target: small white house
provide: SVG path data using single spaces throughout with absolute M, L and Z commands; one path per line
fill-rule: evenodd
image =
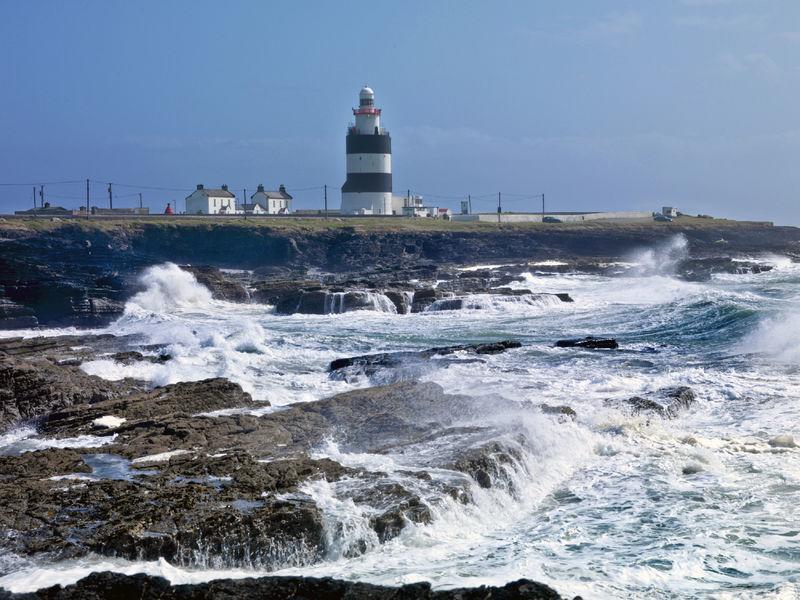
M 266 191 L 263 185 L 258 185 L 257 191 L 251 197 L 251 202 L 259 206 L 269 214 L 288 214 L 291 210 L 291 202 L 293 198 L 290 194 L 288 194 L 284 185 L 280 185 L 278 191 Z
M 267 211 L 258 204 L 256 203 L 245 203 L 239 205 L 239 210 L 246 215 L 262 215 L 267 214 Z
M 667 206 L 663 206 L 665 207 L 662 207 L 662 214 L 665 216 L 669 217 L 674 218 L 678 217 L 678 209 L 674 207 Z
M 236 214 L 237 212 L 235 195 L 228 190 L 228 186 L 223 184 L 220 189 L 208 189 L 204 188 L 203 184 L 198 184 L 196 190 L 190 195 L 186 197 L 186 214 Z

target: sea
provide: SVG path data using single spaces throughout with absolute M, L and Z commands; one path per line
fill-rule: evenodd
M 269 305 L 219 302 L 188 273 L 168 263 L 142 273 L 142 291 L 129 300 L 123 317 L 97 333 L 138 336 L 152 344 L 163 344 L 173 359 L 163 364 L 139 363 L 127 366 L 102 358 L 83 364 L 84 371 L 110 380 L 133 376 L 155 385 L 225 376 L 268 405 L 251 411 L 261 414 L 377 383 L 369 380 L 333 380 L 325 370 L 332 359 L 348 356 L 512 339 L 522 342 L 522 348 L 472 361 L 421 370 L 415 377 L 441 385 L 446 392 L 528 405 L 566 405 L 575 410 L 575 419 L 531 411 L 497 410 L 498 426 L 512 418 L 528 439 L 521 458 L 509 468 L 513 487 L 473 488 L 468 504 L 443 497 L 439 487 L 406 475 L 424 462 L 424 450 L 395 454 L 346 453 L 333 437 L 314 452 L 348 465 L 381 471 L 416 489 L 433 514 L 432 523 L 408 525 L 396 539 L 380 544 L 368 524 L 369 509 L 347 498 L 341 483 L 311 482 L 302 490 L 322 507 L 328 532 L 326 559 L 314 565 L 273 570 L 272 575 L 325 576 L 391 585 L 428 580 L 436 589 L 504 583 L 525 577 L 549 584 L 566 597 L 608 598 L 800 598 L 800 449 L 793 441 L 800 441 L 800 265 L 781 255 L 748 255 L 736 259 L 771 266 L 771 271 L 713 275 L 706 282 L 681 279 L 678 266 L 687 253 L 686 240 L 678 236 L 665 245 L 639 250 L 601 274 L 552 273 L 552 262 L 532 266 L 514 286 L 538 292 L 570 294 L 571 304 L 546 298 L 478 296 L 464 310 L 396 314 L 393 305 L 376 299 L 373 310 L 321 315 L 278 316 Z M 134 562 L 98 556 L 55 563 L 6 557 L 0 586 L 19 592 L 74 582 L 93 571 L 144 572 L 182 583 L 268 574 L 264 570 L 214 565 L 182 568 L 164 561 Z M 670 386 L 691 386 L 696 402 L 671 420 L 621 409 L 621 399 L 650 395 Z M 30 428 L 19 428 L 0 436 L 0 452 L 10 453 L 52 446 L 102 444 L 102 439 L 48 440 Z M 554 341 L 591 335 L 615 337 L 621 348 L 615 351 L 556 348 Z M 24 335 L 73 335 L 75 328 L 25 331 Z M 445 469 L 431 469 L 433 481 L 454 476 Z

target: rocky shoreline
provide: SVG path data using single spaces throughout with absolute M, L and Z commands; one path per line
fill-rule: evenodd
M 256 402 L 236 384 L 220 378 L 150 388 L 136 380 L 107 381 L 81 372 L 80 362 L 102 355 L 117 360 L 170 360 L 160 348 L 137 345 L 137 339 L 90 335 L 0 340 L 0 395 L 4 400 L 3 428 L 33 426 L 50 447 L 0 456 L 1 553 L 27 560 L 52 561 L 102 556 L 134 560 L 163 560 L 187 568 L 246 568 L 270 571 L 365 553 L 399 535 L 405 527 L 430 523 L 438 502 L 470 503 L 475 489 L 497 487 L 516 495 L 514 472 L 528 473 L 524 455 L 530 439 L 516 420 L 501 425 L 489 418 L 501 408 L 506 414 L 546 414 L 559 420 L 576 418 L 572 407 L 526 404 L 446 394 L 438 385 L 398 375 L 391 384 L 358 389 L 324 399 L 271 410 L 267 402 Z M 41 590 L 30 598 L 108 597 L 105 589 L 135 589 L 145 597 L 195 598 L 224 588 L 232 598 L 263 591 L 276 594 L 322 590 L 332 598 L 559 598 L 557 594 L 542 584 L 521 582 L 484 590 L 433 592 L 426 583 L 394 589 L 338 581 L 295 578 L 221 582 L 165 589 L 157 578 L 96 574 L 74 586 Z M 345 369 L 361 369 L 363 376 L 374 376 L 380 371 L 409 374 L 417 362 L 440 356 L 451 361 L 472 361 L 488 354 L 521 351 L 518 341 L 501 342 L 340 359 L 330 366 L 332 378 Z M 340 485 L 339 494 L 366 508 L 370 532 L 355 538 L 327 519 L 315 496 L 315 485 Z M 343 464 L 316 454 L 315 450 L 334 437 L 342 451 L 390 456 L 427 448 L 412 469 L 391 473 Z M 652 398 L 633 398 L 620 406 L 633 414 L 646 413 L 656 418 L 673 418 L 692 404 L 695 395 L 685 389 L 665 390 Z M 430 474 L 444 470 L 452 474 L 447 480 Z
M 9 439 L 19 438 L 0 459 L 0 554 L 13 558 L 4 574 L 20 565 L 109 558 L 137 561 L 163 560 L 186 569 L 248 569 L 265 573 L 367 554 L 412 528 L 434 523 L 438 515 L 472 503 L 486 489 L 520 498 L 520 481 L 535 477 L 528 458 L 535 443 L 524 423 L 529 418 L 551 419 L 553 427 L 566 427 L 579 416 L 572 406 L 447 394 L 439 385 L 419 381 L 428 370 L 484 361 L 497 354 L 526 352 L 522 342 L 512 339 L 340 357 L 330 363 L 326 377 L 363 387 L 325 398 L 278 407 L 254 399 L 239 385 L 221 377 L 155 386 L 133 377 L 112 381 L 88 374 L 81 365 L 100 358 L 118 365 L 170 364 L 169 347 L 150 344 L 136 336 L 77 334 L 62 336 L 0 339 L 0 430 Z M 512 238 L 507 249 L 518 257 L 499 266 L 466 269 L 461 264 L 495 259 L 494 232 L 477 237 L 478 247 L 457 258 L 449 250 L 436 259 L 425 233 L 346 234 L 340 231 L 319 250 L 320 237 L 256 230 L 269 254 L 256 268 L 233 270 L 211 258 L 211 242 L 204 240 L 190 262 L 186 258 L 186 228 L 158 229 L 158 235 L 171 235 L 175 246 L 168 252 L 138 230 L 132 237 L 72 226 L 41 233 L 18 233 L 0 241 L 1 328 L 103 323 L 122 314 L 124 302 L 140 289 L 137 279 L 144 268 L 170 259 L 187 263 L 169 273 L 198 281 L 219 301 L 272 305 L 277 315 L 338 313 L 369 310 L 401 315 L 488 308 L 504 302 L 560 307 L 574 300 L 568 295 L 525 289 L 526 276 L 570 272 L 616 275 L 638 267 L 621 261 L 640 238 L 611 240 L 602 258 L 578 255 L 564 238 L 545 247 L 538 238 L 526 253 L 516 245 L 533 242 L 529 231 Z M 555 590 L 525 579 L 501 587 L 438 591 L 423 583 L 393 588 L 329 579 L 266 577 L 174 586 L 155 576 L 95 573 L 75 584 L 18 596 L 0 591 L 0 598 L 100 598 L 115 594 L 146 598 L 252 597 L 401 598 L 560 598 Z M 763 262 L 713 255 L 712 241 L 688 240 L 689 252 L 674 256 L 671 274 L 694 282 L 717 273 L 757 273 L 772 268 Z M 676 419 L 700 400 L 689 387 L 679 385 L 624 399 L 607 399 L 608 407 L 649 419 Z M 569 353 L 658 353 L 658 348 L 627 349 L 611 338 L 552 339 L 553 350 Z M 359 527 L 330 518 L 324 509 L 326 493 L 360 507 Z M 796 251 L 796 229 L 761 229 L 786 255 Z M 337 457 L 346 454 L 380 456 L 401 467 L 369 466 Z M 402 240 L 402 257 L 395 265 L 388 253 L 396 250 Z M 368 254 L 377 258 L 368 269 L 359 265 Z M 758 240 L 743 237 L 741 249 Z M 320 451 L 333 443 L 337 452 Z
M 690 258 L 681 270 L 686 277 L 702 278 L 713 272 L 727 272 L 746 267 L 731 261 L 731 256 L 771 252 L 797 257 L 800 252 L 800 229 L 765 224 L 725 222 L 696 225 L 666 224 L 662 226 L 596 225 L 581 227 L 525 228 L 508 226 L 470 230 L 444 230 L 370 229 L 340 224 L 322 227 L 285 227 L 249 226 L 235 222 L 208 224 L 107 222 L 97 223 L 71 222 L 31 224 L 10 221 L 0 224 L 0 328 L 26 328 L 38 326 L 96 326 L 105 324 L 121 315 L 125 303 L 138 289 L 137 278 L 146 267 L 169 261 L 188 265 L 201 282 L 210 286 L 219 298 L 238 302 L 253 301 L 278 305 L 279 312 L 320 312 L 333 309 L 331 294 L 338 294 L 336 310 L 359 309 L 376 300 L 370 293 L 378 290 L 400 313 L 422 310 L 434 302 L 457 309 L 462 293 L 478 293 L 488 285 L 481 273 L 460 274 L 453 269 L 461 265 L 504 262 L 522 264 L 556 260 L 560 264 L 538 265 L 537 270 L 610 272 L 635 249 L 665 243 L 677 234 L 685 236 Z M 220 276 L 216 268 L 249 269 L 245 282 Z M 415 299 L 407 293 L 423 292 L 438 280 L 453 281 Z M 514 269 L 489 284 L 496 289 L 515 274 Z

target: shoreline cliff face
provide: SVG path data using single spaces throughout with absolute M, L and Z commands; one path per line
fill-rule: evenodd
M 433 228 L 334 226 L 291 227 L 244 224 L 233 222 L 201 223 L 66 222 L 35 227 L 27 223 L 11 221 L 0 226 L 0 329 L 66 325 L 97 326 L 116 318 L 136 288 L 136 278 L 144 268 L 167 261 L 224 268 L 247 269 L 302 274 L 311 269 L 336 273 L 393 271 L 420 267 L 435 268 L 507 260 L 622 259 L 634 250 L 682 234 L 686 239 L 691 257 L 699 257 L 768 252 L 784 254 L 800 253 L 800 229 L 753 223 L 658 224 L 654 225 L 615 224 L 543 227 Z

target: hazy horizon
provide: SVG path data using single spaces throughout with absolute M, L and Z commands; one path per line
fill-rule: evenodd
M 789 0 L 682 0 L 646 5 L 631 1 L 548 3 L 411 2 L 399 4 L 328 3 L 186 2 L 128 4 L 121 2 L 22 3 L 1 1 L 0 38 L 5 82 L 0 123 L 4 136 L 0 157 L 1 213 L 31 207 L 31 185 L 6 185 L 78 180 L 78 184 L 46 185 L 46 200 L 71 208 L 83 203 L 86 179 L 115 183 L 115 206 L 136 206 L 140 190 L 152 211 L 161 212 L 168 201 L 180 201 L 199 183 L 215 187 L 226 182 L 238 196 L 262 183 L 272 190 L 285 183 L 298 208 L 322 207 L 322 185 L 329 185 L 329 206 L 338 207 L 345 174 L 344 136 L 360 86 L 370 84 L 393 138 L 394 193 L 422 193 L 430 203 L 454 208 L 470 193 L 476 210 L 494 210 L 498 190 L 504 193 L 504 210 L 538 210 L 540 193 L 546 193 L 549 210 L 654 210 L 672 204 L 687 212 L 799 225 L 797 204 L 800 187 L 800 3 Z M 105 184 L 92 185 L 92 205 L 108 205 Z

